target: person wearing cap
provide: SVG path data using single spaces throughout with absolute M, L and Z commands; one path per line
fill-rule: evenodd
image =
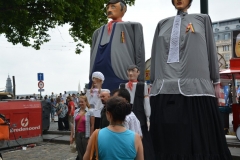
M 89 88 L 92 82 L 91 78 L 91 74 L 96 71 L 99 71 L 103 73 L 105 77 L 105 82 L 102 87 L 108 89 L 112 91 L 118 88 L 121 83 L 127 83 L 128 79 L 126 72 L 128 65 L 133 64 L 137 65 L 141 71 L 139 77 L 139 81 L 144 81 L 145 59 L 145 53 L 142 24 L 135 22 L 123 22 L 122 18 L 127 10 L 127 4 L 122 0 L 110 0 L 106 6 L 107 13 L 107 17 L 112 20 L 107 24 L 102 26 L 96 30 L 93 34 L 92 39 L 92 43 L 90 61 L 90 70 L 89 75 L 90 83 Z
M 223 128 L 221 121 L 217 104 L 217 99 L 219 96 L 219 69 L 216 48 L 213 33 L 211 20 L 209 16 L 205 14 L 188 14 L 186 10 L 191 6 L 192 0 L 172 0 L 172 3 L 177 10 L 177 16 L 166 18 L 160 21 L 157 25 L 153 41 L 152 48 L 150 79 L 152 86 L 150 94 L 151 114 L 150 120 L 151 124 L 150 131 L 153 143 L 156 160 L 167 160 L 186 159 L 197 160 L 202 159 L 206 160 L 215 159 L 228 160 L 232 159 L 229 150 L 227 146 Z
M 132 106 L 133 113 L 134 113 L 140 122 L 142 133 L 142 140 L 144 151 L 144 159 L 146 160 L 150 160 L 154 159 L 154 157 L 152 143 L 151 137 L 149 132 L 150 122 L 151 109 L 149 101 L 148 87 L 146 83 L 140 82 L 137 80 L 140 73 L 139 67 L 136 65 L 132 64 L 128 66 L 127 70 L 128 80 L 130 80 L 126 83 L 120 84 L 120 88 L 124 88 L 127 89 L 130 94 L 131 99 L 130 103 Z
M 100 95 L 101 91 L 105 91 L 105 89 L 102 89 L 103 82 L 105 81 L 105 77 L 104 76 L 101 72 L 97 71 L 92 73 L 92 82 L 91 89 L 89 90 L 87 90 L 86 95 L 88 99 L 90 105 L 93 111 L 93 112 L 95 119 L 94 126 L 94 130 L 99 128 L 100 126 L 101 111 L 103 107 L 103 105 L 101 101 Z

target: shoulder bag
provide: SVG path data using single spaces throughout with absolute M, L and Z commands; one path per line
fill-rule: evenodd
M 70 151 L 73 153 L 77 152 L 76 151 L 76 142 L 74 137 L 73 140 L 73 141 L 70 145 Z M 79 126 L 83 116 L 85 116 L 85 114 L 86 112 L 81 116 L 80 117 L 76 127 L 75 128 L 75 135 L 77 133 L 77 129 Z
M 93 136 L 93 142 L 91 147 L 90 156 L 90 160 L 98 160 L 99 159 L 98 156 L 98 134 L 100 129 L 96 129 L 96 130 L 92 136 Z

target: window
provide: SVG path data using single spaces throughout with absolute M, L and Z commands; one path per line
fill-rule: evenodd
M 229 27 L 225 27 L 225 30 L 229 30 Z
M 218 41 L 219 39 L 219 35 L 214 35 L 215 41 Z
M 227 32 L 224 36 L 224 40 L 229 40 L 230 34 L 228 33 Z
M 229 68 L 229 64 L 226 64 L 225 68 L 228 69 Z
M 224 47 L 223 45 L 223 51 L 229 51 L 229 45 L 225 45 Z
M 213 28 L 217 27 L 218 25 L 219 24 L 216 23 L 212 24 Z
M 224 59 L 227 61 L 231 60 L 230 59 L 230 54 L 224 54 Z
M 240 26 L 240 25 L 236 25 L 236 29 L 237 27 L 239 30 Z
M 235 20 L 233 21 L 228 21 L 219 23 L 219 26 L 225 26 L 239 23 L 239 20 Z
M 215 32 L 218 32 L 220 30 L 217 28 L 215 28 Z

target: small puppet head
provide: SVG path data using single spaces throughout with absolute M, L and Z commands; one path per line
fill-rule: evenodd
M 93 72 L 92 77 L 92 84 L 93 86 L 91 87 L 95 88 L 99 88 L 100 86 L 100 89 L 104 81 L 104 75 L 100 72 Z
M 134 65 L 129 65 L 127 72 L 129 81 L 136 81 L 140 73 L 138 66 Z
M 122 19 L 122 18 L 127 10 L 127 8 L 126 3 L 122 0 L 111 0 L 107 3 L 106 7 L 107 13 L 107 17 L 112 19 L 113 20 L 118 20 Z

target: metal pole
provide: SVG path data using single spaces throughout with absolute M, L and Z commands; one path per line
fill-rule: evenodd
M 13 82 L 13 96 L 15 97 L 13 97 L 15 100 L 16 91 L 15 80 L 15 76 L 12 76 Z
M 40 100 L 42 100 L 41 89 L 40 87 Z
M 232 74 L 232 85 L 233 89 L 232 90 L 233 94 L 232 92 L 233 102 L 232 100 L 233 104 L 236 104 L 237 103 L 236 98 L 236 91 L 235 80 L 235 76 L 236 75 Z
M 208 14 L 208 0 L 200 0 L 201 12 L 203 14 Z

